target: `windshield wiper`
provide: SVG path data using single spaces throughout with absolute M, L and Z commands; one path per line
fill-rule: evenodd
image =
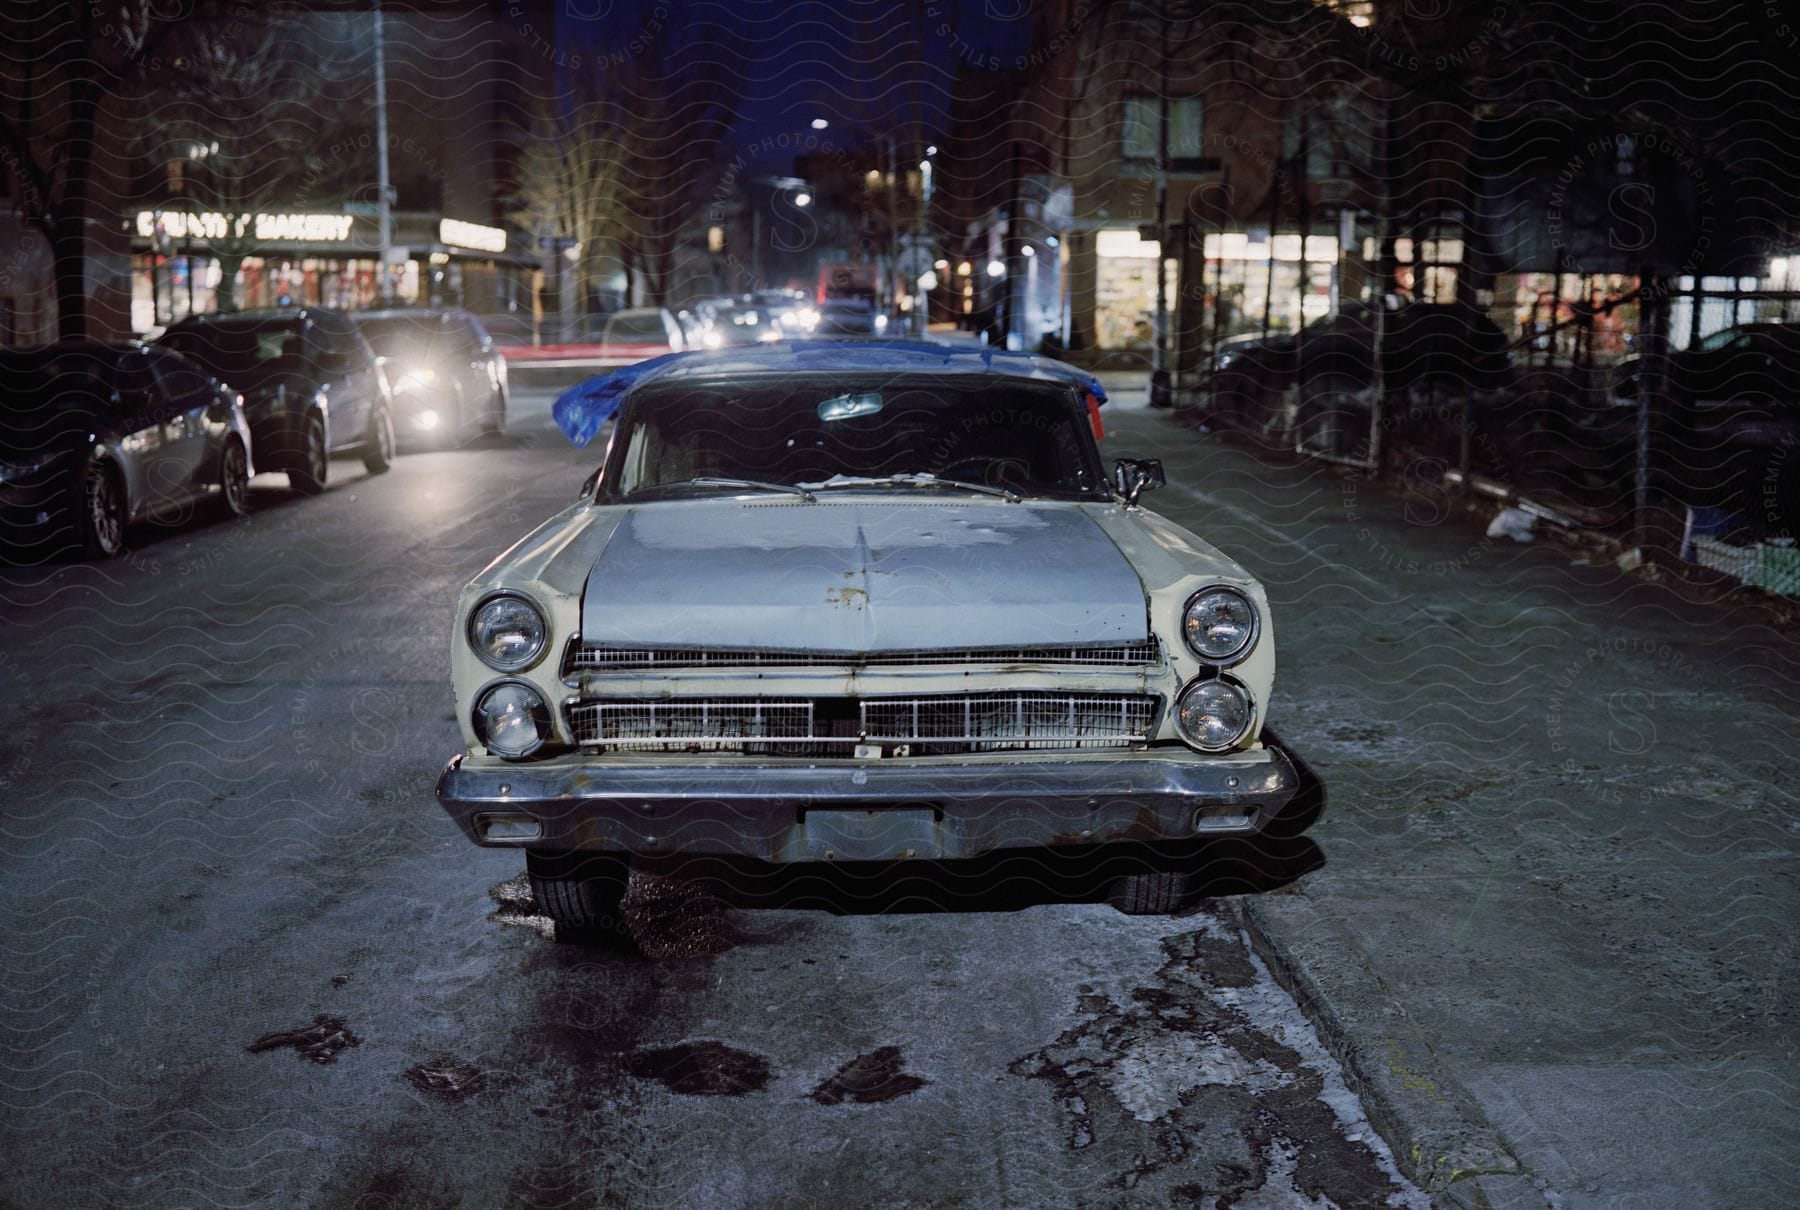
M 702 476 L 685 480 L 655 484 L 643 490 L 656 490 L 689 486 L 750 488 L 798 495 L 809 502 L 814 502 L 816 498 L 807 486 L 726 477 Z
M 947 487 L 1003 497 L 1010 503 L 1020 503 L 1024 497 L 1010 489 L 937 476 L 928 472 L 915 473 L 902 473 L 877 477 L 836 476 L 826 481 L 797 485 L 814 491 L 844 487 L 895 486 Z

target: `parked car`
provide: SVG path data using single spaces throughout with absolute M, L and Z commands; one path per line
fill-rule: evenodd
M 1222 419 L 1272 439 L 1337 453 L 1368 432 L 1375 367 L 1375 315 L 1371 305 L 1358 303 L 1308 325 L 1304 333 L 1221 342 L 1208 383 L 1213 409 Z M 1384 392 L 1394 398 L 1420 391 L 1446 404 L 1464 393 L 1480 394 L 1483 409 L 1496 403 L 1512 377 L 1508 338 L 1482 310 L 1462 304 L 1413 302 L 1388 312 L 1383 321 L 1381 372 Z M 1398 424 L 1406 418 L 1404 409 L 1389 409 L 1390 421 Z
M 1709 335 L 1690 348 L 1672 351 L 1667 355 L 1666 404 L 1657 411 L 1652 448 L 1654 470 L 1659 487 L 1681 502 L 1760 514 L 1773 530 L 1800 524 L 1800 323 L 1763 322 L 1733 326 Z M 1642 357 L 1631 357 L 1615 368 L 1612 393 L 1622 413 L 1612 428 L 1621 431 L 1621 441 L 1634 439 L 1632 420 L 1642 369 Z
M 356 314 L 355 323 L 376 353 L 392 390 L 397 431 L 404 437 L 427 443 L 464 440 L 475 434 L 503 432 L 507 403 L 507 366 L 485 329 L 473 315 L 463 310 L 396 309 Z
M 488 566 L 460 595 L 450 665 L 464 745 L 437 782 L 439 801 L 476 845 L 522 848 L 538 904 L 567 932 L 594 929 L 613 917 L 633 858 L 700 854 L 775 863 L 960 859 L 1004 849 L 1075 849 L 1141 860 L 1112 890 L 1126 912 L 1169 912 L 1182 900 L 1199 841 L 1304 828 L 1324 802 L 1316 782 L 1267 725 L 1275 660 L 1267 597 L 1254 576 L 1203 540 L 1140 506 L 1139 495 L 1163 482 L 1159 462 L 1121 457 L 1107 471 L 1094 437 L 1100 389 L 1088 374 L 1038 358 L 897 341 L 685 353 L 620 371 L 565 393 L 553 414 L 580 445 L 618 408 L 606 456 L 573 503 Z
M 79 546 L 91 557 L 109 557 L 123 550 L 127 524 L 158 512 L 211 499 L 222 514 L 235 517 L 248 511 L 248 482 L 252 469 L 253 438 L 239 395 L 175 352 L 135 342 L 114 345 L 76 340 L 33 349 L 0 351 L 0 553 L 12 556 L 48 545 Z
M 391 392 L 370 345 L 347 314 L 319 307 L 187 316 L 170 327 L 158 342 L 183 354 L 242 394 L 262 469 L 285 471 L 293 491 L 314 495 L 325 488 L 330 453 L 357 453 L 372 474 L 387 470 L 395 451 Z

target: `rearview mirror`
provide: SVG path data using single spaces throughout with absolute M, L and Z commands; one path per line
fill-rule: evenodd
M 590 499 L 594 496 L 601 470 L 597 468 L 584 479 L 578 494 L 581 497 Z
M 1160 459 L 1118 459 L 1114 465 L 1114 485 L 1116 493 L 1125 500 L 1129 507 L 1136 507 L 1141 492 L 1166 485 L 1166 479 Z

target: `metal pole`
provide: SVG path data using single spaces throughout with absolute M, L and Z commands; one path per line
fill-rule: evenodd
M 1170 90 L 1169 85 L 1169 20 L 1166 2 L 1161 10 L 1159 116 L 1159 129 L 1156 168 L 1156 263 L 1154 319 L 1152 333 L 1152 380 L 1160 387 L 1166 374 L 1165 337 L 1168 321 L 1166 310 L 1167 280 L 1167 239 L 1168 229 L 1167 206 L 1169 153 Z
M 384 304 L 392 303 L 394 294 L 391 267 L 389 261 L 391 250 L 391 212 L 383 19 L 380 0 L 374 0 L 373 25 L 374 77 L 378 171 L 379 282 L 381 299 Z
M 1391 190 L 1397 106 L 1387 97 L 1381 127 L 1381 143 L 1377 161 L 1380 167 L 1375 230 L 1377 264 L 1374 276 L 1371 369 L 1369 460 L 1371 475 L 1380 476 L 1384 452 L 1381 439 L 1385 416 L 1385 368 L 1383 352 L 1386 335 L 1386 299 L 1393 286 L 1396 270 L 1394 242 L 1389 211 L 1392 203 Z
M 888 138 L 889 168 L 888 202 L 890 233 L 889 247 L 890 251 L 890 289 L 884 310 L 890 310 L 898 304 L 899 297 L 904 293 L 900 262 L 898 193 L 900 182 L 898 174 L 897 141 L 891 134 Z
M 1651 433 L 1654 402 L 1661 389 L 1665 364 L 1665 324 L 1662 311 L 1667 304 L 1666 282 L 1647 265 L 1640 270 L 1641 291 L 1639 305 L 1640 357 L 1636 425 L 1634 490 L 1634 545 L 1641 560 L 1646 557 L 1649 534 Z

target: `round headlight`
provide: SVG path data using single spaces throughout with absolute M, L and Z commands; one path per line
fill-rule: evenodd
M 549 712 L 541 696 L 530 686 L 515 682 L 504 682 L 488 689 L 477 699 L 473 720 L 477 735 L 489 750 L 506 759 L 519 759 L 529 755 L 542 745 L 550 732 Z
M 1254 719 L 1254 708 L 1246 689 L 1232 681 L 1217 679 L 1192 682 L 1177 699 L 1177 726 L 1186 742 L 1201 751 L 1225 751 L 1236 745 L 1248 731 Z
M 540 611 L 529 601 L 517 595 L 496 595 L 483 603 L 469 616 L 468 641 L 483 662 L 499 671 L 519 671 L 533 664 L 544 650 L 547 638 L 546 626 Z
M 1255 641 L 1258 627 L 1258 616 L 1254 606 L 1246 595 L 1237 589 L 1220 586 L 1203 590 L 1192 597 L 1184 610 L 1183 633 L 1187 645 L 1201 659 L 1211 663 L 1228 663 L 1247 653 Z

